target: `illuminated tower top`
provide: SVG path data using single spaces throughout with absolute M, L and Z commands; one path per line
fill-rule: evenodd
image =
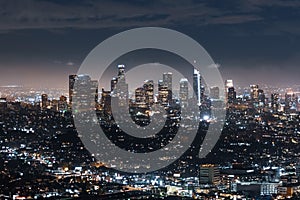
M 125 78 L 125 65 L 121 64 L 119 65 L 118 66 L 118 78 L 121 79 Z
M 181 80 L 180 78 L 180 85 L 179 96 L 182 106 L 186 106 L 188 101 L 188 80 L 186 78 L 182 78 Z
M 259 86 L 257 85 L 250 85 L 250 93 L 251 91 L 250 95 L 252 100 L 257 100 L 258 98 L 258 94 Z
M 233 87 L 234 87 L 233 82 L 233 80 L 227 80 L 226 79 L 225 84 L 226 89 Z M 228 92 L 227 90 L 226 92 Z
M 125 65 L 121 64 L 119 65 L 118 66 L 118 77 L 111 80 L 111 90 L 112 90 L 114 94 L 112 95 L 126 99 L 128 96 L 128 84 L 126 83 L 125 76 Z

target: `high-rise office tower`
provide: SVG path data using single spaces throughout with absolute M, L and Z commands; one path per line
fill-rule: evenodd
M 158 91 L 162 90 L 161 89 L 164 85 L 163 80 L 158 80 Z
M 226 102 L 228 102 L 228 96 L 229 88 L 233 88 L 234 87 L 233 80 L 226 80 L 225 83 L 225 90 Z
M 145 80 L 144 83 L 143 87 L 145 91 L 145 101 L 147 105 L 151 106 L 154 102 L 154 84 L 153 80 Z
M 90 85 L 91 83 L 91 91 L 93 95 L 94 93 L 95 97 L 95 102 L 98 103 L 98 97 L 99 99 L 98 90 L 98 81 L 96 80 L 91 80 Z
M 258 101 L 258 94 L 259 86 L 257 85 L 250 85 L 250 96 L 253 101 Z
M 277 93 L 272 93 L 271 96 L 271 108 L 273 112 L 277 112 L 279 108 L 279 102 L 280 104 L 279 99 L 279 94 Z
M 168 86 L 165 85 L 163 81 L 164 80 L 158 80 L 158 102 L 162 105 L 168 105 L 168 104 L 172 99 L 172 94 L 171 90 L 168 89 Z
M 117 78 L 114 78 L 111 82 L 112 96 L 114 97 L 118 97 L 120 101 L 120 106 L 125 105 L 125 101 L 127 101 L 128 95 L 128 84 L 126 83 L 125 72 L 125 65 L 118 65 L 118 74 Z
M 193 95 L 194 97 L 197 101 L 197 105 L 201 105 L 201 98 L 202 100 L 201 93 L 202 93 L 201 90 L 201 76 L 199 71 L 195 69 L 194 68 L 193 79 L 193 89 L 194 95 Z
M 125 65 L 121 64 L 119 65 L 118 66 L 118 80 L 124 79 L 125 82 Z
M 167 86 L 168 89 L 172 91 L 172 73 L 170 72 L 165 72 L 167 73 L 163 73 L 163 82 L 165 86 Z
M 291 89 L 288 89 L 288 90 L 285 95 L 285 111 L 293 110 L 297 110 L 298 104 L 298 98 L 295 94 Z
M 111 91 L 115 90 L 116 86 L 118 82 L 118 79 L 116 77 L 113 77 L 112 81 L 111 79 Z
M 208 184 L 215 185 L 219 183 L 220 181 L 220 174 L 218 166 L 211 164 L 202 164 L 204 165 L 200 165 L 200 175 L 199 180 L 200 184 Z
M 80 104 L 80 106 L 87 108 L 89 107 L 91 100 L 90 91 L 89 93 L 90 87 L 90 83 L 91 79 L 90 76 L 86 75 L 78 75 L 76 79 L 76 81 L 74 85 L 72 99 L 72 105 L 75 101 Z
M 58 103 L 58 110 L 62 111 L 67 110 L 67 97 L 66 97 L 62 95 L 62 97 L 61 95 Z
M 200 96 L 201 104 L 205 99 L 206 97 L 204 93 L 205 93 L 205 87 L 202 83 L 201 85 L 200 90 Z M 200 83 L 201 83 L 201 82 L 200 81 Z
M 101 99 L 100 104 L 102 108 L 106 114 L 111 114 L 111 91 L 105 91 L 102 87 Z
M 226 80 L 225 83 L 225 88 L 227 93 L 229 91 L 227 89 L 231 87 L 234 87 L 233 82 L 233 80 Z
M 145 104 L 146 102 L 146 92 L 144 87 L 140 87 L 136 89 L 135 90 L 135 102 L 138 104 Z
M 90 76 L 88 75 L 78 75 L 75 82 L 74 86 L 76 86 L 76 88 L 73 88 L 72 103 L 74 103 L 76 99 L 76 102 L 81 106 L 77 108 L 86 109 L 91 109 L 96 107 L 95 103 L 98 103 L 98 81 L 94 80 L 91 80 Z
M 230 87 L 229 89 L 228 87 L 227 99 L 227 103 L 230 104 L 231 104 L 235 103 L 236 99 L 236 92 L 234 88 L 235 87 Z
M 219 93 L 219 87 L 218 87 L 214 86 L 216 87 L 211 87 L 210 90 L 210 97 L 213 99 L 219 99 L 220 98 Z
M 48 102 L 48 95 L 46 94 L 42 94 L 41 98 L 42 102 L 42 109 L 47 109 L 48 105 L 49 105 Z
M 180 81 L 180 85 L 179 96 L 181 104 L 183 107 L 187 106 L 188 100 L 188 80 L 186 78 L 182 78 Z
M 258 98 L 257 99 L 259 104 L 257 104 L 261 107 L 264 107 L 265 105 L 265 98 L 266 100 L 264 92 L 262 89 L 258 89 Z
M 164 86 L 163 80 L 158 80 L 158 95 L 157 100 L 160 104 L 161 102 L 161 92 Z
M 77 78 L 77 75 L 69 75 L 69 102 L 71 106 L 72 102 L 72 98 L 74 93 L 74 85 Z

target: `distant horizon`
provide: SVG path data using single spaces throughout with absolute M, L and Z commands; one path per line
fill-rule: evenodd
M 29 87 L 37 88 L 42 87 L 47 87 L 51 86 L 51 88 L 63 88 L 67 87 L 68 81 L 68 75 L 77 74 L 78 67 L 72 66 L 71 70 L 64 71 L 63 73 L 53 74 L 45 72 L 45 75 L 41 74 L 31 75 L 31 74 L 24 76 L 24 73 L 18 73 L 13 75 L 9 74 L 1 73 L 0 76 L 6 75 L 5 78 L 0 79 L 0 87 L 6 86 L 10 86 L 15 85 Z M 268 76 L 265 74 L 254 74 L 251 80 L 251 76 L 245 76 L 251 74 L 251 70 L 243 69 L 238 70 L 235 72 L 229 73 L 220 65 L 219 69 L 222 76 L 224 80 L 234 80 L 235 84 L 241 87 L 246 87 L 252 84 L 267 85 L 277 87 L 290 87 L 298 85 L 300 86 L 300 82 L 298 79 L 292 80 L 290 77 L 285 79 L 283 75 L 282 78 L 272 78 L 272 71 L 270 71 L 270 75 Z M 245 71 L 239 74 L 238 75 L 238 71 L 243 71 L 241 70 Z M 265 79 L 259 77 L 264 77 L 266 75 Z M 53 67 L 49 67 L 50 69 Z M 271 80 L 268 79 L 271 78 Z
M 54 84 L 54 85 L 41 86 L 35 85 L 29 83 L 19 84 L 12 83 L 6 84 L 0 84 L 0 88 L 24 88 L 43 89 L 68 89 L 68 77 L 67 75 L 66 79 L 63 84 L 59 85 L 59 86 Z M 255 84 L 261 86 L 265 86 L 277 88 L 288 88 L 299 87 L 299 92 L 300 90 L 300 83 L 298 84 L 278 84 L 280 83 L 275 84 L 263 82 L 254 82 L 254 81 L 247 83 L 249 84 L 243 83 L 241 84 L 236 81 L 236 80 L 232 78 L 230 79 L 224 79 L 224 81 L 227 80 L 233 80 L 235 89 L 236 88 L 247 88 L 251 85 Z M 71 75 L 79 75 L 75 73 L 71 73 L 73 74 L 68 74 Z M 108 85 L 111 83 L 109 82 L 108 81 L 106 85 Z M 105 90 L 109 89 L 110 88 L 106 87 Z M 104 87 L 100 87 L 98 88 L 102 88 Z M 141 84 L 143 84 L 142 81 Z

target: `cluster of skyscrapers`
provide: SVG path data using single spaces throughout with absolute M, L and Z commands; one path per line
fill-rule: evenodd
M 264 90 L 259 87 L 259 85 L 255 84 L 250 85 L 249 90 L 245 90 L 242 95 L 237 95 L 237 93 L 232 80 L 226 80 L 225 83 L 226 95 L 227 105 L 229 108 L 244 105 L 259 109 L 262 111 L 267 109 L 273 112 L 292 112 L 299 111 L 299 99 L 297 93 L 290 88 L 286 89 L 284 96 L 283 96 L 277 92 L 271 92 L 268 96 Z
M 118 98 L 119 106 L 126 106 L 129 102 L 129 106 L 148 110 L 154 104 L 159 104 L 166 107 L 180 103 L 182 107 L 186 107 L 190 103 L 195 103 L 199 106 L 202 105 L 205 100 L 205 88 L 202 82 L 202 78 L 198 70 L 194 70 L 193 77 L 193 95 L 189 95 L 189 80 L 185 78 L 181 78 L 179 85 L 179 92 L 178 97 L 175 97 L 172 81 L 173 81 L 173 74 L 170 72 L 166 72 L 162 74 L 162 79 L 160 79 L 156 85 L 153 80 L 145 80 L 141 87 L 136 88 L 134 91 L 134 98 L 129 99 L 128 83 L 126 82 L 125 65 L 118 65 L 118 71 L 117 76 L 112 78 L 111 82 L 111 86 L 109 91 L 102 89 L 100 101 L 98 103 L 98 81 L 92 79 L 87 75 L 69 75 L 69 98 L 70 106 L 72 106 L 75 96 L 82 106 L 87 106 L 96 105 L 97 108 L 104 110 L 110 113 L 111 111 L 111 98 Z M 215 87 L 211 89 L 214 98 L 219 98 L 219 89 Z M 157 86 L 157 94 L 155 94 L 156 88 Z M 90 99 L 95 99 L 95 101 L 91 101 Z
M 192 81 L 186 78 L 180 79 L 179 88 L 173 88 L 173 74 L 169 72 L 162 73 L 162 78 L 156 83 L 152 80 L 144 80 L 140 87 L 136 88 L 131 95 L 134 98 L 130 98 L 129 88 L 126 80 L 125 65 L 118 65 L 118 71 L 117 76 L 112 78 L 110 90 L 104 90 L 103 87 L 100 93 L 98 90 L 99 85 L 97 80 L 91 80 L 90 75 L 69 75 L 69 104 L 67 96 L 62 95 L 57 99 L 50 100 L 47 94 L 42 94 L 40 102 L 42 110 L 50 108 L 59 111 L 67 110 L 71 108 L 75 98 L 76 102 L 79 103 L 81 108 L 86 109 L 98 109 L 103 110 L 107 113 L 111 114 L 111 102 L 112 98 L 118 98 L 119 106 L 123 107 L 127 106 L 141 110 L 148 111 L 154 104 L 159 104 L 166 107 L 169 107 L 175 104 L 180 104 L 181 108 L 188 107 L 189 104 L 198 105 L 202 110 L 208 110 L 211 106 L 211 101 L 217 101 L 221 99 L 226 101 L 227 107 L 232 107 L 241 106 L 246 104 L 253 107 L 262 109 L 269 109 L 273 112 L 286 111 L 295 111 L 299 110 L 299 99 L 297 93 L 291 89 L 287 89 L 284 95 L 276 92 L 265 91 L 256 84 L 250 85 L 243 94 L 239 94 L 234 85 L 232 80 L 225 80 L 225 97 L 221 97 L 219 88 L 215 86 L 209 88 L 209 96 L 207 93 L 202 78 L 199 71 L 195 69 L 193 73 Z M 6 101 L 4 98 L 2 102 Z

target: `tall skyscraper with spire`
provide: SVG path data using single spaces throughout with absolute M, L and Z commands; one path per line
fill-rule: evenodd
M 125 65 L 121 64 L 119 65 L 118 66 L 118 73 L 117 77 L 114 77 L 111 82 L 111 91 L 112 97 L 118 98 L 119 100 L 119 106 L 125 106 L 128 99 L 128 85 L 126 82 L 125 69 Z
M 119 64 L 118 67 L 118 79 L 120 79 L 124 78 L 125 80 L 125 65 L 121 64 Z
M 128 96 L 128 84 L 126 83 L 125 72 L 125 65 L 121 64 L 119 65 L 118 66 L 118 73 L 117 77 L 114 77 L 111 82 L 111 87 L 113 95 L 114 96 L 121 98 L 127 98 Z
M 234 103 L 236 99 L 236 92 L 234 88 L 233 81 L 234 80 L 226 80 L 225 83 L 225 88 L 226 102 L 230 104 Z
M 228 88 L 233 87 L 234 87 L 233 82 L 233 80 L 226 80 L 225 83 L 225 88 L 226 92 L 228 92 Z
M 201 92 L 202 94 L 201 89 L 201 77 L 200 72 L 196 69 L 194 69 L 193 78 L 193 89 L 194 93 L 193 95 L 194 97 L 197 101 L 197 105 L 201 105 Z

